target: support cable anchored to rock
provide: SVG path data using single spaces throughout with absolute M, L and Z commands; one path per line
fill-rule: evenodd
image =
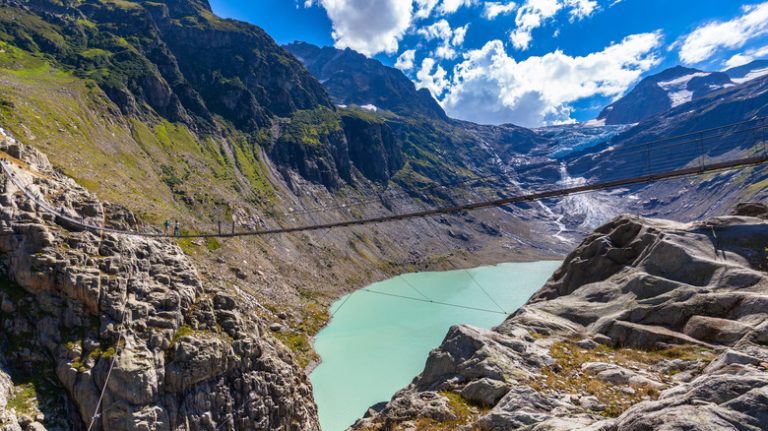
M 125 322 L 126 318 L 127 292 L 126 294 L 126 299 L 123 304 L 121 315 L 121 320 L 118 326 L 118 338 L 115 347 L 115 351 L 114 355 L 111 359 L 109 367 L 98 399 L 88 426 L 87 431 L 92 431 L 93 428 L 96 421 L 101 415 L 100 411 L 112 372 L 115 366 L 121 351 L 121 344 L 125 339 L 125 331 L 126 327 Z
M 364 288 L 359 291 L 385 296 L 403 299 L 440 305 L 451 307 L 496 314 L 503 315 L 508 315 L 506 313 L 499 311 L 476 307 L 465 306 L 461 305 L 432 300 L 428 300 L 409 296 L 396 294 L 385 292 L 378 291 L 367 288 Z

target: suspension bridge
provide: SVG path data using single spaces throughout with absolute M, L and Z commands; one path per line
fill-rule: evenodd
M 53 215 L 60 224 L 94 232 L 152 238 L 217 238 L 252 237 L 324 230 L 423 218 L 558 198 L 597 191 L 615 189 L 763 165 L 768 162 L 767 121 L 765 117 L 660 139 L 641 139 L 617 149 L 607 146 L 591 156 L 584 154 L 577 155 L 573 160 L 551 160 L 514 166 L 514 171 L 479 176 L 450 184 L 434 184 L 415 190 L 399 192 L 385 196 L 389 199 L 409 199 L 416 193 L 424 193 L 437 190 L 448 191 L 466 186 L 475 188 L 475 182 L 497 196 L 490 198 L 477 191 L 481 198 L 453 205 L 399 212 L 379 216 L 354 218 L 321 223 L 248 231 L 214 232 L 195 234 L 170 235 L 166 233 L 134 231 L 93 224 L 87 220 L 71 216 L 50 203 L 35 190 L 36 175 L 30 175 L 30 182 L 24 183 L 23 166 L 4 159 L 0 163 L 6 176 L 26 198 L 37 205 L 39 209 Z M 598 179 L 593 180 L 568 178 L 553 182 L 544 181 L 528 184 L 525 190 L 517 186 L 512 192 L 489 182 L 509 184 L 511 175 L 521 176 L 529 173 L 561 168 L 570 165 L 580 165 L 580 172 Z M 508 315 L 506 311 L 471 274 L 467 272 L 473 283 L 478 286 L 498 310 L 442 302 L 431 299 L 405 278 L 403 280 L 418 296 L 402 295 L 365 288 L 360 290 L 366 293 L 502 315 Z M 105 382 L 87 429 L 93 429 L 99 417 L 109 378 L 122 349 L 120 345 L 128 325 L 123 311 L 118 330 L 117 350 L 109 364 Z M 380 195 L 374 200 L 361 200 L 353 203 L 307 209 L 291 213 L 292 217 L 347 209 L 354 206 L 364 206 L 384 198 Z M 335 316 L 353 295 L 348 295 L 330 315 Z M 599 167 L 608 165 L 616 168 L 595 172 Z
M 501 197 L 480 199 L 458 204 L 399 212 L 379 216 L 345 219 L 325 223 L 305 224 L 256 230 L 239 231 L 234 228 L 229 232 L 217 231 L 174 235 L 166 232 L 129 230 L 100 225 L 67 214 L 60 208 L 56 208 L 32 189 L 33 183 L 25 184 L 16 172 L 20 167 L 3 159 L 2 169 L 14 185 L 30 200 L 61 222 L 80 229 L 95 232 L 151 238 L 187 238 L 191 239 L 253 237 L 325 230 L 439 216 L 543 200 L 561 198 L 573 195 L 632 186 L 760 165 L 768 162 L 768 144 L 766 140 L 767 116 L 750 120 L 665 138 L 638 142 L 616 149 L 607 148 L 602 150 L 595 165 L 610 166 L 621 166 L 620 170 L 595 172 L 588 167 L 582 170 L 595 175 L 592 181 L 581 178 L 551 182 L 538 186 L 534 184 L 524 190 L 508 193 Z M 583 163 L 589 156 L 581 155 L 581 160 L 552 160 L 515 166 L 513 174 L 519 177 L 528 172 L 559 168 L 575 162 Z M 508 181 L 510 173 L 505 172 L 472 178 L 451 184 L 436 184 L 421 188 L 416 191 L 448 190 L 475 182 L 486 185 L 489 180 Z M 334 206 L 329 206 L 295 212 L 293 216 L 323 212 L 370 204 L 372 200 Z M 406 191 L 387 198 L 405 198 L 413 196 Z M 497 195 L 508 190 L 491 189 Z M 380 195 L 379 200 L 388 196 Z

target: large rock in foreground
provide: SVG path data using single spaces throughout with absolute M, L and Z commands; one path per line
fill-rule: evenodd
M 453 327 L 440 347 L 429 354 L 425 370 L 378 412 L 373 410 L 352 428 L 359 430 L 450 429 L 481 430 L 763 430 L 768 429 L 768 279 L 768 224 L 759 205 L 740 208 L 739 215 L 690 224 L 622 217 L 598 229 L 578 247 L 529 303 L 492 331 L 463 326 Z
M 7 139 L 0 147 L 4 157 L 10 157 L 14 181 L 0 173 L 0 328 L 0 430 L 84 430 L 94 419 L 92 430 L 276 430 L 293 431 L 320 430 L 308 380 L 293 360 L 291 353 L 274 339 L 255 316 L 253 299 L 214 289 L 202 282 L 195 268 L 174 242 L 109 234 L 95 234 L 69 225 L 59 216 L 45 212 L 16 185 L 20 183 L 40 196 L 66 216 L 129 230 L 138 229 L 134 217 L 124 209 L 101 203 L 72 180 L 56 172 L 42 155 Z

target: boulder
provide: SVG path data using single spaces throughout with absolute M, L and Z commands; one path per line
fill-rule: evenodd
M 738 204 L 734 211 L 733 210 L 733 215 L 738 216 L 755 217 L 759 218 L 768 219 L 768 205 L 761 203 L 754 202 L 752 203 L 744 203 Z
M 504 383 L 500 381 L 485 378 L 472 382 L 465 386 L 461 393 L 462 397 L 468 401 L 477 404 L 485 406 L 493 406 L 511 389 Z

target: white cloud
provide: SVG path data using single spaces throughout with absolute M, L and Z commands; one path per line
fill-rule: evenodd
M 396 60 L 395 67 L 403 71 L 408 71 L 414 68 L 415 56 L 416 51 L 412 49 L 411 50 L 407 50 L 402 53 Z
M 473 5 L 477 3 L 477 0 L 443 0 L 439 8 L 439 12 L 444 15 L 448 14 L 452 14 L 458 11 L 462 7 L 468 7 Z
M 463 45 L 469 25 L 469 24 L 464 25 L 464 26 L 454 29 L 454 33 L 451 42 L 451 44 L 457 47 Z
M 440 0 L 415 0 L 416 5 L 416 9 L 415 18 L 420 19 L 424 19 L 430 16 Z
M 728 69 L 744 65 L 752 62 L 758 59 L 762 59 L 768 56 L 768 45 L 762 47 L 748 50 L 745 52 L 737 54 L 733 56 L 728 60 L 724 64 L 726 69 Z
M 319 4 L 325 9 L 332 23 L 333 29 L 332 36 L 338 48 L 351 48 L 369 56 L 382 52 L 391 54 L 397 52 L 400 41 L 412 22 L 414 4 L 412 0 L 306 0 L 305 5 Z
M 595 12 L 598 7 L 597 1 L 593 0 L 566 0 L 566 6 L 571 8 L 570 10 L 571 20 L 580 20 L 586 18 L 590 16 Z
M 725 69 L 728 69 L 737 67 L 748 64 L 754 60 L 752 57 L 744 54 L 736 54 L 724 63 Z
M 517 8 L 517 4 L 514 2 L 510 2 L 505 4 L 500 2 L 490 1 L 486 1 L 484 5 L 483 15 L 486 19 L 493 20 L 497 17 L 502 15 L 506 15 L 511 13 Z
M 336 48 L 351 48 L 368 56 L 372 56 L 382 52 L 392 54 L 398 51 L 399 44 L 405 34 L 417 21 L 427 19 L 436 12 L 442 15 L 452 14 L 464 7 L 475 5 L 480 0 L 304 0 L 304 7 L 311 7 L 317 5 L 325 9 L 333 28 L 332 35 Z M 451 47 L 451 43 L 446 43 L 441 50 L 446 58 L 455 57 L 455 52 Z
M 438 40 L 441 42 L 433 54 L 440 59 L 454 59 L 457 55 L 456 48 L 461 46 L 464 42 L 468 28 L 468 24 L 464 26 L 453 29 L 446 19 L 441 19 L 433 24 L 417 30 L 417 34 L 423 36 L 427 41 Z
M 515 47 L 523 50 L 529 47 L 532 40 L 532 31 L 537 28 L 541 27 L 544 21 L 552 17 L 562 9 L 562 4 L 557 0 L 527 0 L 525 4 L 519 9 L 515 20 L 516 28 L 510 35 L 510 39 Z
M 426 40 L 430 41 L 435 39 L 439 39 L 443 40 L 450 39 L 453 33 L 449 23 L 444 18 L 430 25 L 417 29 L 417 33 L 423 36 Z
M 768 33 L 768 1 L 760 4 L 743 6 L 741 16 L 729 21 L 715 21 L 701 26 L 685 37 L 679 54 L 682 61 L 688 64 L 697 64 L 709 59 L 721 49 L 735 49 L 743 47 L 750 40 Z
M 443 94 L 450 83 L 447 78 L 447 73 L 443 67 L 438 64 L 433 58 L 425 58 L 422 63 L 421 69 L 417 73 L 416 87 L 419 89 L 424 88 L 428 89 L 433 95 L 438 95 Z
M 645 72 L 659 63 L 656 53 L 661 44 L 662 34 L 658 32 L 627 36 L 623 41 L 597 52 L 581 57 L 571 57 L 559 50 L 539 57 L 535 56 L 519 62 L 508 55 L 501 41 L 497 40 L 489 41 L 483 48 L 466 53 L 463 61 L 455 66 L 452 79 L 449 84 L 441 67 L 434 69 L 435 63 L 432 59 L 425 60 L 418 74 L 420 86 L 429 89 L 441 101 L 448 114 L 458 118 L 488 124 L 512 123 L 531 127 L 572 121 L 570 104 L 576 101 L 595 96 L 615 97 L 621 94 Z
M 515 21 L 516 27 L 511 33 L 510 38 L 515 48 L 522 50 L 528 49 L 532 40 L 532 31 L 543 26 L 545 22 L 553 18 L 556 14 L 565 9 L 569 10 L 570 18 L 571 21 L 580 20 L 590 16 L 598 9 L 598 3 L 594 0 L 527 0 L 518 10 Z
M 440 15 L 449 15 L 456 12 L 463 7 L 470 7 L 478 3 L 479 0 L 414 0 L 416 11 L 414 15 L 416 19 L 425 19 L 430 17 L 435 10 Z

